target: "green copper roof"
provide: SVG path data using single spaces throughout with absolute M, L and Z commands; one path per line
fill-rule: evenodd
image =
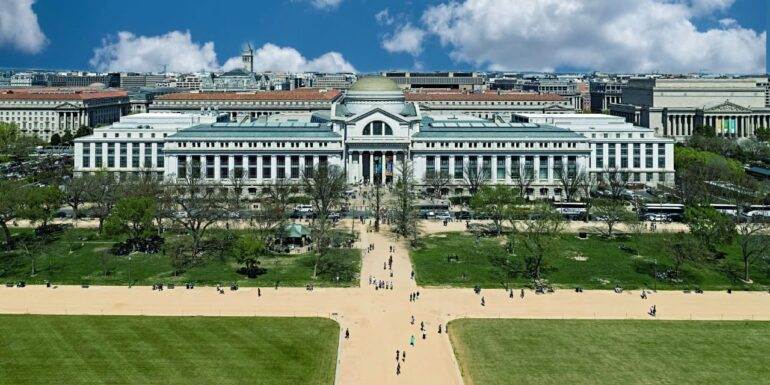
M 465 121 L 457 120 L 436 121 L 426 117 L 422 122 L 420 131 L 413 136 L 417 139 L 459 138 L 510 139 L 562 139 L 566 140 L 573 139 L 585 139 L 585 137 L 566 129 L 548 125 L 529 123 L 503 123 L 483 122 L 472 120 Z
M 349 90 L 352 91 L 401 91 L 400 87 L 392 80 L 388 78 L 380 76 L 370 76 L 366 77 L 363 77 L 357 80 Z
M 169 140 L 186 139 L 213 139 L 213 140 L 229 138 L 305 138 L 328 139 L 339 139 L 340 135 L 332 132 L 327 124 L 303 122 L 263 122 L 229 123 L 223 123 L 203 124 L 184 129 L 168 137 Z

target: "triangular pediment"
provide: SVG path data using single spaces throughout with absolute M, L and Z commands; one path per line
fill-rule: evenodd
M 376 114 L 380 114 L 384 115 L 401 123 L 404 123 L 408 121 L 402 116 L 397 114 L 395 114 L 381 108 L 377 107 L 370 110 L 364 113 L 355 116 L 350 119 L 349 122 L 356 122 L 372 115 Z
M 78 106 L 69 102 L 64 102 L 54 107 L 54 109 L 62 109 L 79 108 Z
M 710 107 L 704 108 L 704 112 L 711 113 L 715 113 L 746 112 L 751 112 L 751 109 L 741 106 L 727 100 L 724 102 Z
M 573 109 L 562 106 L 562 105 L 553 104 L 549 106 L 544 108 L 545 111 L 573 111 L 571 110 Z

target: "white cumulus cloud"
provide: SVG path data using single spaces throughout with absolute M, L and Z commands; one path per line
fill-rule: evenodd
M 338 52 L 331 51 L 312 59 L 305 58 L 297 49 L 290 47 L 282 47 L 271 43 L 267 43 L 254 51 L 254 71 L 272 71 L 295 72 L 313 71 L 318 72 L 355 72 L 354 66 L 350 63 Z M 226 70 L 236 68 L 240 68 L 241 62 L 239 57 L 235 57 L 227 60 L 223 67 Z
M 0 46 L 9 45 L 24 52 L 31 53 L 38 53 L 44 48 L 48 41 L 39 24 L 37 16 L 32 8 L 36 0 L 0 0 Z
M 330 9 L 338 7 L 341 4 L 342 0 L 311 0 L 310 2 L 312 6 L 318 9 Z
M 390 25 L 394 23 L 394 18 L 390 15 L 388 7 L 375 14 L 375 18 L 378 23 L 378 24 L 385 25 Z
M 422 22 L 427 31 L 438 38 L 442 45 L 451 47 L 450 55 L 455 60 L 494 70 L 551 70 L 561 67 L 581 68 L 608 71 L 646 71 L 689 72 L 701 70 L 716 72 L 757 73 L 765 71 L 765 52 L 766 32 L 758 32 L 735 24 L 714 29 L 699 30 L 691 20 L 704 12 L 724 11 L 732 4 L 733 0 L 700 0 L 680 1 L 658 0 L 593 0 L 573 1 L 551 0 L 467 0 L 462 2 L 451 2 L 431 6 L 423 13 Z
M 387 35 L 382 39 L 382 47 L 389 52 L 394 53 L 401 52 L 408 53 L 414 56 L 418 56 L 422 51 L 423 40 L 424 40 L 426 33 L 421 29 L 413 26 L 409 23 L 407 23 L 398 27 L 393 34 Z
M 232 57 L 220 66 L 213 42 L 200 43 L 193 41 L 190 32 L 171 31 L 163 35 L 153 36 L 137 36 L 130 32 L 118 32 L 116 37 L 105 38 L 101 46 L 95 49 L 90 64 L 99 71 L 156 72 L 165 68 L 171 72 L 189 72 L 227 70 L 242 67 L 241 57 Z M 283 71 L 292 72 L 307 71 L 330 72 L 354 72 L 355 68 L 339 52 L 328 52 L 315 58 L 307 59 L 293 47 L 282 47 L 269 43 L 254 51 L 254 71 Z
M 94 50 L 94 55 L 90 61 L 91 65 L 100 71 L 121 71 L 154 72 L 162 70 L 166 66 L 167 71 L 176 72 L 196 72 L 202 70 L 215 70 L 219 68 L 213 42 L 208 42 L 201 44 L 193 41 L 190 32 L 171 31 L 163 35 L 155 36 L 137 36 L 130 32 L 123 31 L 118 33 L 116 37 L 110 37 L 103 40 L 102 45 Z

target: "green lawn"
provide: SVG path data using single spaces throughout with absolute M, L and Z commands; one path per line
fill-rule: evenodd
M 130 278 L 137 285 L 151 285 L 158 282 L 183 284 L 191 281 L 203 285 L 229 284 L 234 281 L 243 286 L 273 286 L 278 279 L 281 286 L 303 286 L 311 282 L 318 286 L 353 286 L 359 284 L 356 279 L 335 281 L 334 277 L 321 275 L 316 280 L 312 279 L 315 258 L 309 254 L 275 254 L 261 258 L 261 266 L 266 269 L 265 273 L 252 280 L 237 272 L 240 267 L 232 257 L 219 258 L 212 257 L 178 275 L 174 275 L 169 258 L 162 253 L 154 254 L 134 253 L 129 261 L 128 256 L 114 256 L 108 251 L 118 238 L 98 235 L 94 229 L 70 229 L 45 244 L 38 240 L 29 246 L 30 254 L 25 253 L 20 243 L 14 252 L 0 251 L 0 282 L 13 282 L 22 280 L 32 284 L 40 284 L 47 280 L 57 284 L 78 284 L 125 285 Z M 353 266 L 357 275 L 360 268 L 360 249 L 335 249 L 328 252 Z M 32 275 L 32 261 L 29 254 L 35 255 L 35 275 Z M 15 230 L 16 234 L 31 234 L 31 229 Z
M 334 384 L 339 325 L 330 319 L 310 318 L 175 317 L 69 316 L 0 315 L 0 384 L 246 384 Z
M 519 320 L 477 320 L 465 319 L 451 322 L 448 328 L 466 385 L 538 384 L 571 385 L 592 384 L 767 384 L 769 380 L 767 358 L 770 354 L 770 322 L 672 321 Z
M 673 266 L 664 235 L 652 234 L 633 236 L 625 240 L 607 240 L 595 235 L 586 240 L 578 240 L 575 235 L 566 234 L 560 237 L 559 254 L 549 258 L 544 277 L 556 286 L 567 287 L 581 286 L 585 288 L 608 289 L 618 284 L 628 289 L 645 287 L 666 289 L 699 288 L 706 290 L 721 290 L 729 288 L 765 289 L 770 283 L 770 263 L 756 258 L 751 267 L 753 285 L 745 285 L 735 277 L 741 274 L 742 264 L 736 244 L 724 249 L 729 254 L 725 261 L 705 261 L 684 264 L 680 282 L 666 279 L 654 279 L 655 273 L 665 271 Z M 411 255 L 418 284 L 430 286 L 467 286 L 500 287 L 505 280 L 500 271 L 492 262 L 493 256 L 505 254 L 504 240 L 500 238 L 481 238 L 477 245 L 474 236 L 466 233 L 443 233 L 422 238 L 423 246 L 412 251 Z M 518 286 L 530 283 L 526 277 L 517 277 L 510 282 Z M 447 261 L 449 255 L 458 255 L 459 261 Z M 639 253 L 621 250 L 621 246 L 635 250 Z

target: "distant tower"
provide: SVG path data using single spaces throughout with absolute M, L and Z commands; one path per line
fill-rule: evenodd
M 242 53 L 242 61 L 244 70 L 250 73 L 254 73 L 254 61 L 253 50 L 250 44 L 248 44 Z

